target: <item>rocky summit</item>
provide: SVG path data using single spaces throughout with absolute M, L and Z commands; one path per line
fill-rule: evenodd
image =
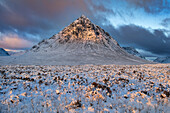
M 124 51 L 114 39 L 104 30 L 98 26 L 92 23 L 86 16 L 83 15 L 80 17 L 72 23 L 57 34 L 54 35 L 50 38 L 42 41 L 36 45 L 32 47 L 32 49 L 23 55 L 17 57 L 13 57 L 6 63 L 13 64 L 34 65 L 76 65 L 93 64 L 97 64 L 101 65 L 106 64 L 142 64 L 153 63 L 132 55 Z M 4 65 L 3 60 L 0 60 L 0 63 Z

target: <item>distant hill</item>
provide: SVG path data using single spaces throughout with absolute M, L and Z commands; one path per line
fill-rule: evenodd
M 6 51 L 2 48 L 0 48 L 0 56 L 10 56 L 7 51 Z
M 154 60 L 154 62 L 163 63 L 170 63 L 170 56 L 168 57 L 159 57 Z
M 145 57 L 140 54 L 135 48 L 131 47 L 122 47 L 127 53 L 128 51 L 128 53 L 141 58 L 145 59 Z

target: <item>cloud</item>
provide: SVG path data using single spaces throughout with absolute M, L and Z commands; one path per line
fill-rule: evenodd
M 125 1 L 136 6 L 136 8 L 143 8 L 146 12 L 151 13 L 158 13 L 164 11 L 166 11 L 170 10 L 170 1 L 168 0 L 122 0 Z
M 170 18 L 166 18 L 162 21 L 161 25 L 163 25 L 165 27 L 169 27 L 170 25 Z
M 7 0 L 3 0 L 1 1 L 0 2 L 0 18 L 1 16 L 0 25 L 0 31 L 4 33 L 8 31 L 13 32 L 14 32 L 14 29 L 18 30 L 18 33 L 27 33 L 35 35 L 41 35 L 39 36 L 45 38 L 49 37 L 63 29 L 66 26 L 76 19 L 83 14 L 87 15 L 87 16 L 95 19 L 99 16 L 96 17 L 93 13 L 98 10 L 102 11 L 111 11 L 110 9 L 106 9 L 103 5 L 97 6 L 93 4 L 89 4 L 84 0 L 41 0 L 41 2 L 36 0 Z M 94 7 L 91 10 L 90 7 Z
M 17 29 L 22 32 L 26 32 L 39 34 L 45 31 L 49 32 L 49 29 L 53 29 L 59 27 L 67 25 L 72 19 L 81 15 L 81 12 L 88 12 L 88 15 L 90 11 L 87 7 L 86 3 L 82 0 L 47 0 L 41 0 L 41 2 L 36 0 L 10 0 L 2 0 L 4 1 L 0 1 L 0 15 L 1 19 L 0 24 L 0 28 L 1 32 L 6 30 L 10 30 L 11 28 L 12 27 Z M 76 15 L 75 17 L 73 16 Z
M 24 39 L 25 38 L 21 38 L 16 34 L 10 33 L 12 34 L 2 34 L 1 32 L 0 37 L 0 48 L 12 49 L 16 48 L 14 49 L 27 49 L 33 46 L 33 43 L 29 41 Z
M 43 39 L 48 38 L 55 34 L 71 23 L 72 23 L 72 21 L 77 19 L 81 14 L 85 14 L 93 20 L 98 22 L 99 18 L 100 20 L 101 21 L 106 22 L 106 17 L 105 12 L 112 13 L 114 12 L 109 8 L 107 8 L 103 5 L 102 4 L 98 5 L 94 4 L 98 1 L 96 1 L 90 4 L 87 0 L 41 0 L 41 2 L 36 0 L 7 0 L 3 0 L 1 1 L 0 2 L 0 17 L 2 17 L 0 21 L 0 31 L 3 33 L 13 32 L 17 31 L 17 34 L 27 38 L 29 40 L 36 40 L 32 38 L 34 37 L 28 37 L 24 35 L 26 34 L 30 34 L 34 35 Z M 103 11 L 103 13 L 102 14 L 99 12 Z
M 130 25 L 123 25 L 117 28 L 115 28 L 112 26 L 105 26 L 105 28 L 113 37 L 114 38 L 123 46 L 131 46 L 136 48 L 146 50 L 144 51 L 149 51 L 155 54 L 168 55 L 170 55 L 170 36 L 166 36 L 165 33 L 166 30 L 162 29 L 147 29 L 140 26 L 137 26 L 132 24 Z
M 103 13 L 115 15 L 116 14 L 113 10 L 112 8 L 108 7 L 106 7 L 108 6 L 101 1 L 99 0 L 88 0 L 88 6 L 89 4 L 92 8 L 92 12 L 93 10 L 94 14 L 97 13 L 101 13 L 105 12 Z M 107 2 L 106 1 L 106 3 L 107 3 Z M 97 3 L 99 4 L 96 4 Z

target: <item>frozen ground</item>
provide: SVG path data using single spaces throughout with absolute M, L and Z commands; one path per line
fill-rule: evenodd
M 119 112 L 117 113 L 132 112 L 142 113 L 151 112 L 156 113 L 161 112 L 168 113 L 170 110 L 170 64 L 157 64 L 153 65 L 91 65 L 69 66 L 18 66 L 20 65 L 12 66 L 0 66 L 0 109 L 2 113 L 11 112 L 15 113 L 18 112 L 22 113 L 23 112 L 55 112 L 103 112 Z

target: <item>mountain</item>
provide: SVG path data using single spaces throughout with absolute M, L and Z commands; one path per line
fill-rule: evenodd
M 10 56 L 7 51 L 6 51 L 2 48 L 0 48 L 0 56 Z
M 44 40 L 37 44 L 38 45 L 33 46 L 31 50 L 25 54 L 19 57 L 13 58 L 13 60 L 9 61 L 9 62 L 13 64 L 38 65 L 72 65 L 93 64 L 140 64 L 153 63 L 146 60 L 144 60 L 138 57 L 136 57 L 124 51 L 114 39 L 106 32 L 101 28 L 98 26 L 92 23 L 88 18 L 83 15 L 80 17 L 72 23 L 57 34 L 52 36 L 51 38 Z
M 131 47 L 122 47 L 127 53 L 128 51 L 128 53 L 141 58 L 144 59 L 146 58 L 140 54 L 135 48 Z
M 83 15 L 75 21 L 56 35 L 55 35 L 49 39 L 45 40 L 44 40 L 37 45 L 32 48 L 32 51 L 36 52 L 41 51 L 47 51 L 52 50 L 56 51 L 56 49 L 61 48 L 65 50 L 74 50 L 76 49 L 75 53 L 79 52 L 81 53 L 88 52 L 92 52 L 97 53 L 95 52 L 100 51 L 104 52 L 103 50 L 107 49 L 115 51 L 116 50 L 119 48 L 120 48 L 117 42 L 106 32 L 98 26 L 94 25 L 88 18 Z M 78 50 L 80 51 L 77 51 Z
M 154 62 L 163 63 L 170 63 L 170 57 L 159 57 L 155 59 Z

